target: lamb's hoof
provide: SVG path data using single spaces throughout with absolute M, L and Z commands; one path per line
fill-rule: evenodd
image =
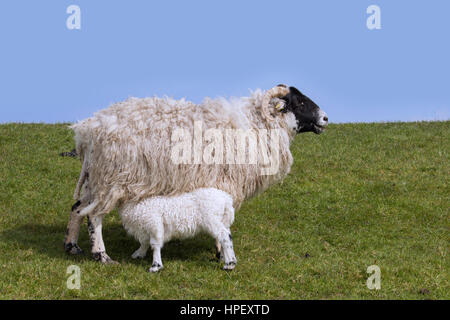
M 141 253 L 137 251 L 135 252 L 130 256 L 134 259 L 141 259 L 145 258 L 146 255 Z
M 217 261 L 223 261 L 223 254 L 222 256 L 221 252 L 217 251 L 216 253 L 216 257 Z
M 230 261 L 232 262 L 225 263 L 224 268 L 223 266 L 223 270 L 230 271 L 234 269 L 236 265 L 236 262 L 234 261 Z
M 157 263 L 154 263 L 151 268 L 150 267 L 148 271 L 152 273 L 154 273 L 159 272 L 162 268 L 163 270 L 163 266 Z
M 104 252 L 96 252 L 92 253 L 93 259 L 102 263 L 103 264 L 119 264 L 118 262 L 113 260 L 103 251 Z
M 66 252 L 73 255 L 77 255 L 82 254 L 84 253 L 82 249 L 75 243 L 64 243 L 64 248 L 65 252 Z
M 215 256 L 213 257 L 215 258 L 210 258 L 209 261 L 214 262 L 218 262 L 223 261 L 223 256 L 221 256 L 220 252 L 216 252 Z

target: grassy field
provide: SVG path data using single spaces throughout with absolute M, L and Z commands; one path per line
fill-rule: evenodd
M 158 274 L 147 273 L 152 257 L 137 262 L 130 257 L 139 244 L 124 231 L 116 211 L 108 215 L 104 227 L 104 238 L 108 253 L 120 265 L 101 265 L 93 261 L 88 254 L 76 257 L 64 254 L 62 243 L 80 167 L 79 159 L 59 157 L 58 153 L 71 150 L 74 144 L 72 134 L 66 125 L 24 124 L 0 124 L 0 299 L 293 299 L 450 299 L 449 274 L 449 174 L 450 122 L 440 122 L 330 125 L 328 130 L 319 136 L 310 133 L 298 135 L 292 148 L 295 161 L 291 173 L 283 182 L 261 195 L 245 203 L 237 214 L 232 230 L 238 264 L 233 272 L 223 272 L 218 262 L 210 261 L 214 254 L 214 241 L 206 236 L 167 243 L 162 252 L 165 268 Z M 372 264 L 381 268 L 381 290 L 369 290 L 366 285 L 367 269 Z M 81 290 L 68 290 L 66 268 L 75 264 L 81 268 Z M 80 237 L 80 246 L 89 253 L 88 229 L 84 223 Z

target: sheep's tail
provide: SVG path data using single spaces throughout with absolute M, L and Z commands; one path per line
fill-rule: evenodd
M 96 200 L 89 205 L 80 211 L 79 216 L 82 217 L 83 217 L 90 214 L 95 210 L 99 203 L 99 202 L 100 201 Z
M 80 175 L 73 197 L 74 197 L 74 200 L 79 200 L 82 187 L 84 184 L 88 175 L 87 166 L 88 166 L 86 157 L 84 157 L 84 159 Z

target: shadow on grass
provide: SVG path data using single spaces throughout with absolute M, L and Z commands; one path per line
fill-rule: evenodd
M 49 257 L 64 260 L 72 260 L 77 262 L 88 261 L 93 261 L 90 254 L 90 246 L 85 223 L 80 230 L 79 245 L 84 250 L 84 254 L 75 256 L 64 253 L 63 242 L 66 225 L 27 224 L 5 230 L 0 232 L 0 241 L 6 243 L 10 243 L 15 250 L 32 250 L 37 253 L 45 255 Z M 204 255 L 213 258 L 215 254 L 214 244 L 214 240 L 206 235 L 200 235 L 192 239 L 181 240 L 176 240 L 166 243 L 162 250 L 162 255 L 163 261 L 178 260 L 182 261 L 200 259 Z M 103 237 L 108 254 L 115 260 L 120 262 L 142 264 L 142 260 L 135 260 L 131 258 L 131 254 L 139 247 L 139 242 L 127 234 L 121 224 L 107 224 L 103 229 Z M 150 248 L 144 263 L 151 263 L 152 256 Z

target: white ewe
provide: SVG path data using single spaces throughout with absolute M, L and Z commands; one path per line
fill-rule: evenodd
M 134 236 L 141 244 L 140 248 L 133 253 L 132 258 L 144 258 L 149 247 L 153 249 L 153 262 L 149 272 L 156 272 L 163 268 L 160 251 L 164 243 L 174 238 L 181 239 L 195 236 L 198 232 L 206 232 L 216 240 L 216 247 L 224 261 L 224 270 L 231 270 L 237 265 L 231 236 L 230 227 L 234 219 L 233 201 L 230 195 L 220 190 L 212 188 L 201 188 L 189 193 L 173 196 L 159 196 L 148 198 L 137 203 L 129 202 L 118 208 L 124 226 L 128 233 Z
M 113 262 L 106 252 L 102 237 L 102 219 L 111 210 L 131 201 L 135 203 L 150 197 L 182 194 L 201 188 L 215 188 L 231 194 L 235 211 L 239 208 L 243 201 L 263 191 L 273 184 L 283 179 L 289 172 L 293 161 L 289 146 L 296 133 L 312 131 L 320 134 L 329 120 L 315 103 L 295 88 L 281 85 L 264 92 L 257 90 L 249 97 L 234 99 L 206 99 L 198 105 L 188 101 L 163 98 L 128 99 L 98 112 L 92 117 L 76 123 L 72 127 L 75 132 L 76 150 L 82 161 L 82 170 L 74 196 L 77 201 L 73 207 L 64 243 L 65 250 L 75 255 L 82 252 L 77 243 L 80 225 L 87 214 L 91 225 L 89 229 L 93 258 L 104 263 Z M 279 132 L 279 139 L 268 139 L 265 148 L 260 148 L 257 163 L 225 161 L 212 163 L 201 162 L 202 157 L 195 157 L 197 148 L 195 141 L 206 141 L 210 129 L 240 132 L 239 137 L 252 134 L 258 137 L 258 142 L 264 141 L 257 132 Z M 186 162 L 174 163 L 173 158 L 174 145 L 180 142 L 174 140 L 174 132 L 180 128 L 194 133 L 193 146 L 194 157 L 188 157 Z M 214 148 L 212 154 L 236 154 L 238 142 L 235 140 L 220 150 Z M 275 164 L 276 170 L 271 174 L 261 174 L 262 170 Z M 277 161 L 269 163 L 258 159 L 276 159 Z M 196 123 L 201 123 L 202 127 L 196 134 Z M 246 158 L 247 151 L 241 154 Z

